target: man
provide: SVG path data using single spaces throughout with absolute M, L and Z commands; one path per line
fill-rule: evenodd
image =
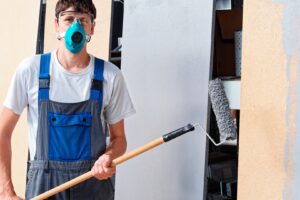
M 91 170 L 95 177 L 68 190 L 55 195 L 50 199 L 109 200 L 114 198 L 114 189 L 110 178 L 115 172 L 115 167 L 110 166 L 112 160 L 126 152 L 126 139 L 124 129 L 124 119 L 135 112 L 121 72 L 112 64 L 96 58 L 87 53 L 87 45 L 94 33 L 96 10 L 92 0 L 59 0 L 56 5 L 55 27 L 59 44 L 57 49 L 49 54 L 37 55 L 24 60 L 20 65 L 13 78 L 0 119 L 0 200 L 22 199 L 15 194 L 11 177 L 11 136 L 14 128 L 24 108 L 27 107 L 28 111 L 30 166 L 27 175 L 28 180 L 26 186 L 26 199 L 30 199 L 50 189 Z M 108 124 L 110 140 L 106 146 L 106 124 Z

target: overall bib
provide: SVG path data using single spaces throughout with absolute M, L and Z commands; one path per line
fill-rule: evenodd
M 102 106 L 103 92 L 102 88 L 104 64 L 102 60 L 95 58 L 94 77 L 92 81 L 90 99 L 82 102 L 74 103 L 64 103 L 51 101 L 49 98 L 50 75 L 49 74 L 51 54 L 41 54 L 39 81 L 39 90 L 38 109 L 39 109 L 37 138 L 36 143 L 36 153 L 33 161 L 30 161 L 30 166 L 27 175 L 28 179 L 26 187 L 26 200 L 30 199 L 86 172 L 90 171 L 95 161 L 105 152 L 106 146 L 106 137 L 103 131 L 100 114 Z M 93 178 L 67 190 L 49 198 L 51 200 L 114 200 L 114 188 L 111 179 L 101 181 L 97 179 Z

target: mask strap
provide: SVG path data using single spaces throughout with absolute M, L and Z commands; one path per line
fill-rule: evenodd
M 56 34 L 56 38 L 59 40 L 60 40 L 65 37 L 65 32 L 61 33 L 57 32 Z M 90 35 L 86 35 L 86 42 L 90 42 L 91 40 L 91 36 Z
M 90 35 L 86 35 L 86 41 L 89 42 L 91 41 L 91 36 Z
M 56 37 L 59 41 L 60 40 L 65 37 L 66 32 L 61 33 L 59 32 L 56 33 Z

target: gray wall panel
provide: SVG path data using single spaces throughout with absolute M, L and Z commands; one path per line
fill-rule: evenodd
M 137 111 L 136 115 L 126 120 L 126 130 L 128 141 L 128 152 L 166 133 L 189 123 L 199 122 L 205 127 L 207 120 L 207 89 L 210 71 L 210 62 L 213 2 L 193 0 L 187 1 L 175 0 L 171 1 L 149 0 L 143 1 L 131 0 L 125 2 L 122 65 L 122 69 Z M 197 130 L 159 147 L 123 164 L 118 167 L 116 186 L 116 200 L 189 200 L 202 199 L 203 194 L 206 154 L 206 137 L 198 128 Z

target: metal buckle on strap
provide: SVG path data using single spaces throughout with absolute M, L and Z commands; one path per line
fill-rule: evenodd
M 100 90 L 101 91 L 103 87 L 103 82 L 100 80 L 93 79 L 91 88 L 95 90 Z
M 50 76 L 48 75 L 46 76 L 40 76 L 39 79 L 39 88 L 42 89 L 48 89 L 50 86 Z

